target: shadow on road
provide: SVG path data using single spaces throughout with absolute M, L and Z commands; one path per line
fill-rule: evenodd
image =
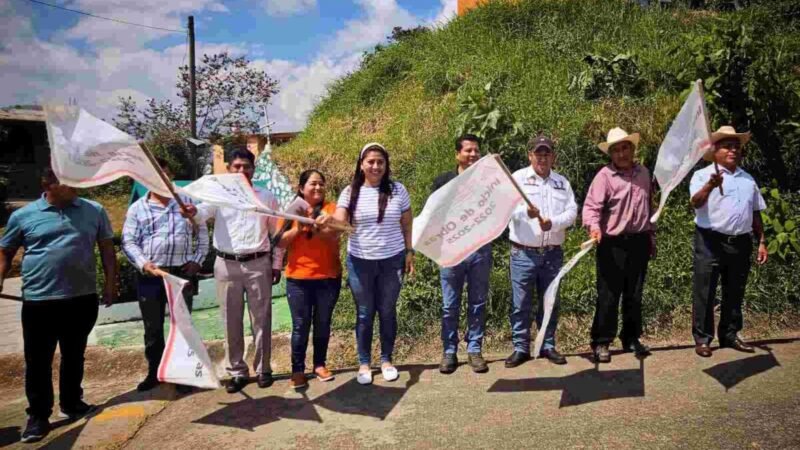
M 0 428 L 0 447 L 4 447 L 10 445 L 19 441 L 21 431 L 19 426 L 13 426 L 9 427 Z
M 722 363 L 702 371 L 715 379 L 724 386 L 727 391 L 741 382 L 751 377 L 767 371 L 775 367 L 781 366 L 773 354 L 770 347 L 763 345 L 758 347 L 768 352 L 767 354 L 762 354 L 738 360 Z
M 397 366 L 400 373 L 409 372 L 409 377 L 404 386 L 384 386 L 375 384 L 368 386 L 359 385 L 354 377 L 340 386 L 312 400 L 307 397 L 304 391 L 300 391 L 302 398 L 293 399 L 276 396 L 269 396 L 261 398 L 254 398 L 244 393 L 245 399 L 230 403 L 221 403 L 221 408 L 193 422 L 194 423 L 222 426 L 244 429 L 252 431 L 257 427 L 284 419 L 296 419 L 321 423 L 322 421 L 315 407 L 321 407 L 333 412 L 371 417 L 384 420 L 398 404 L 409 388 L 419 382 L 421 372 L 438 366 L 432 365 Z
M 516 380 L 500 379 L 491 386 L 488 392 L 499 393 L 541 391 L 562 391 L 559 407 L 575 406 L 593 402 L 613 399 L 645 396 L 644 359 L 639 359 L 639 369 L 614 370 L 600 371 L 597 367 L 572 374 L 568 376 L 557 378 L 553 377 Z
M 223 407 L 206 416 L 194 421 L 196 423 L 237 428 L 253 431 L 256 427 L 277 421 L 283 418 L 311 421 L 321 423 L 322 421 L 312 404 L 305 395 L 300 399 L 288 399 L 283 397 L 273 396 L 258 398 L 253 398 L 243 392 L 245 398 L 234 403 L 222 403 Z

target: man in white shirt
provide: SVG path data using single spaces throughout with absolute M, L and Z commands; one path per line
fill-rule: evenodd
M 563 260 L 562 245 L 565 239 L 565 230 L 573 224 L 577 216 L 577 206 L 571 186 L 566 178 L 551 170 L 555 160 L 554 146 L 551 140 L 544 136 L 539 136 L 528 142 L 528 155 L 531 166 L 516 171 L 513 176 L 535 208 L 528 208 L 526 203 L 521 203 L 510 220 L 511 260 L 511 274 L 513 302 L 510 318 L 514 351 L 505 361 L 505 367 L 515 367 L 530 359 L 531 321 L 532 298 L 534 289 L 538 297 L 537 327 L 542 328 L 544 293 L 561 268 Z M 555 349 L 555 333 L 558 317 L 558 296 L 547 328 L 541 354 L 555 364 L 566 364 L 566 359 Z
M 272 286 L 280 281 L 284 249 L 271 248 L 270 237 L 278 228 L 278 218 L 252 212 L 220 207 L 208 204 L 199 204 L 195 210 L 198 220 L 202 222 L 215 218 L 213 244 L 217 252 L 214 272 L 227 344 L 226 349 L 226 370 L 233 378 L 225 389 L 230 393 L 239 392 L 249 381 L 249 368 L 244 359 L 244 335 L 243 330 L 244 296 L 246 292 L 255 347 L 254 366 L 259 387 L 269 387 L 273 382 L 270 363 L 271 349 L 271 302 Z M 253 154 L 246 150 L 237 150 L 232 153 L 228 167 L 229 173 L 243 173 L 251 185 L 255 167 Z M 270 192 L 257 186 L 253 186 L 256 195 L 267 208 L 279 210 L 278 202 Z
M 754 233 L 759 241 L 757 260 L 758 264 L 765 264 L 768 257 L 760 211 L 766 208 L 766 204 L 754 179 L 738 166 L 743 157 L 743 148 L 750 137 L 750 133 L 739 133 L 731 126 L 723 126 L 711 135 L 713 147 L 703 158 L 714 163 L 694 173 L 690 183 L 691 204 L 695 209 L 696 232 L 694 242 L 693 313 L 693 335 L 696 345 L 696 353 L 703 357 L 710 357 L 712 353 L 709 346 L 714 336 L 714 307 L 717 284 L 721 276 L 722 292 L 721 311 L 717 334 L 721 347 L 729 347 L 739 351 L 751 353 L 755 350 L 739 338 L 737 333 L 743 328 L 742 305 L 747 279 L 751 266 Z

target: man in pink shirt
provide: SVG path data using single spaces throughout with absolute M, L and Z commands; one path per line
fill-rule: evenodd
M 582 220 L 591 237 L 598 242 L 596 263 L 598 299 L 591 334 L 591 343 L 596 361 L 606 363 L 611 361 L 609 346 L 614 341 L 617 331 L 619 302 L 622 297 L 623 326 L 619 336 L 625 351 L 634 351 L 638 357 L 649 355 L 649 349 L 639 341 L 642 330 L 641 315 L 642 293 L 649 259 L 655 256 L 655 230 L 649 220 L 651 213 L 651 179 L 649 169 L 633 161 L 639 140 L 639 133 L 629 134 L 620 128 L 614 128 L 608 132 L 607 141 L 597 146 L 611 157 L 611 162 L 600 170 L 592 181 L 583 206 Z

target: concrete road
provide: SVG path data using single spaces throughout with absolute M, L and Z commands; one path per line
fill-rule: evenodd
M 180 398 L 169 385 L 146 394 L 129 392 L 136 383 L 115 377 L 86 386 L 88 400 L 106 404 L 101 412 L 90 419 L 59 427 L 43 444 L 49 448 L 203 449 L 208 448 L 300 448 L 304 449 L 405 448 L 800 448 L 800 338 L 793 336 L 761 342 L 755 355 L 723 349 L 707 360 L 696 356 L 692 347 L 661 348 L 641 362 L 631 354 L 614 354 L 612 363 L 597 367 L 583 355 L 571 356 L 566 367 L 539 360 L 506 370 L 500 357 L 491 364 L 489 374 L 475 375 L 464 364 L 452 375 L 441 375 L 434 363 L 401 366 L 401 379 L 389 384 L 376 374 L 374 386 L 359 386 L 352 371 L 338 373 L 335 381 L 324 384 L 311 379 L 309 388 L 302 392 L 290 391 L 285 377 L 266 390 L 251 384 L 241 393 L 230 395 L 221 390 L 197 392 Z M 0 395 L 0 446 L 12 443 L 23 422 L 24 397 L 19 389 Z

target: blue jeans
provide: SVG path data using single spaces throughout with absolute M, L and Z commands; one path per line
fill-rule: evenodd
M 292 320 L 291 349 L 291 356 L 292 372 L 305 372 L 306 351 L 311 327 L 313 322 L 313 362 L 314 368 L 325 366 L 330 335 L 332 315 L 339 296 L 341 282 L 341 278 L 315 279 L 298 279 L 286 278 L 286 289 Z
M 374 318 L 377 310 L 380 326 L 381 356 L 381 362 L 391 362 L 397 331 L 396 306 L 403 280 L 405 264 L 405 252 L 401 252 L 392 257 L 379 260 L 371 260 L 361 259 L 348 254 L 346 261 L 348 272 L 348 283 L 354 298 L 357 308 L 356 335 L 359 364 L 369 365 L 371 361 L 371 353 Z
M 456 354 L 459 341 L 458 335 L 459 319 L 462 293 L 465 280 L 467 281 L 468 300 L 467 327 L 466 340 L 468 353 L 480 353 L 485 330 L 485 310 L 489 289 L 489 281 L 492 265 L 492 249 L 491 244 L 487 244 L 476 251 L 456 266 L 441 269 L 440 276 L 443 295 L 441 330 L 441 336 L 445 353 Z
M 547 288 L 556 276 L 562 265 L 563 259 L 563 251 L 559 248 L 548 250 L 542 253 L 532 250 L 511 247 L 511 277 L 513 301 L 510 317 L 512 332 L 512 341 L 515 351 L 526 353 L 530 353 L 531 329 L 532 290 L 536 290 L 538 307 L 536 318 L 537 327 L 541 329 L 544 310 L 543 305 L 543 298 Z M 546 330 L 542 350 L 555 349 L 555 333 L 557 324 L 559 307 L 559 298 L 556 294 L 556 300 L 551 317 Z

